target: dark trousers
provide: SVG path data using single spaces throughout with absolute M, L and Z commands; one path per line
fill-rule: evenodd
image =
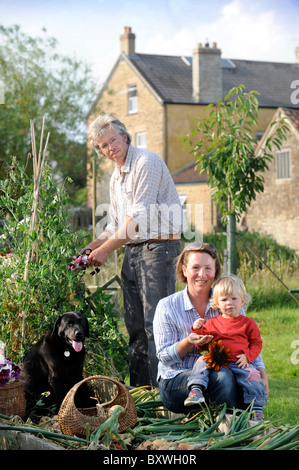
M 155 242 L 148 242 L 133 246 L 126 246 L 121 275 L 124 304 L 124 318 L 129 337 L 129 353 L 130 385 L 135 386 L 149 385 L 155 387 L 157 386 L 157 370 L 158 362 L 156 354 L 153 332 L 153 320 L 157 304 L 160 299 L 168 296 L 175 292 L 176 277 L 175 272 L 175 261 L 181 250 L 181 242 L 176 240 L 162 240 Z

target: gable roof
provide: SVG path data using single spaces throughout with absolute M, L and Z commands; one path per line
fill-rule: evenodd
M 289 119 L 295 130 L 299 133 L 299 111 L 294 110 L 292 109 L 288 109 L 284 108 L 283 111 L 285 114 Z
M 207 183 L 207 174 L 205 173 L 200 174 L 199 170 L 197 169 L 196 168 L 196 162 L 192 162 L 192 163 L 188 165 L 180 170 L 172 174 L 173 179 L 175 184 L 190 184 Z
M 178 56 L 169 56 L 142 54 L 137 54 L 133 57 L 130 57 L 129 60 L 133 65 L 146 80 L 160 97 L 163 102 L 174 103 L 184 103 L 193 102 L 192 97 L 192 70 L 191 65 L 188 61 Z
M 299 110 L 291 109 L 292 108 L 279 107 L 274 114 L 264 133 L 262 137 L 259 141 L 255 149 L 256 155 L 260 151 L 270 134 L 275 131 L 275 126 L 271 125 L 276 121 L 278 121 L 282 118 L 287 118 L 291 126 L 297 133 L 299 138 Z
M 137 53 L 133 56 L 121 53 L 92 105 L 88 115 L 92 112 L 120 62 L 125 61 L 134 71 L 161 103 L 188 104 L 209 104 L 194 102 L 192 88 L 192 57 L 184 56 L 173 56 Z M 234 86 L 244 85 L 248 91 L 256 90 L 260 94 L 258 98 L 260 107 L 276 108 L 285 107 L 298 109 L 299 105 L 291 104 L 291 83 L 299 78 L 299 63 L 285 63 L 228 59 L 222 58 L 222 77 L 223 99 Z
M 236 69 L 223 69 L 223 85 L 225 93 L 230 90 L 233 86 L 241 84 L 245 85 L 247 90 L 255 90 L 259 92 L 258 100 L 261 107 L 290 107 L 299 108 L 291 103 L 291 84 L 299 75 L 299 64 L 282 63 L 272 62 L 247 61 L 243 60 L 235 60 L 232 62 L 236 65 Z
M 299 77 L 299 64 L 280 63 L 242 60 L 222 59 L 222 75 L 223 97 L 235 86 L 242 84 L 249 90 L 254 90 L 260 93 L 258 97 L 260 106 L 276 108 L 280 106 L 289 107 L 299 107 L 292 104 L 290 99 L 291 95 L 291 83 Z M 137 54 L 133 57 L 128 57 L 128 59 L 134 67 L 147 81 L 164 102 L 169 103 L 175 103 L 194 104 L 192 93 L 192 57 L 168 56 L 144 54 Z

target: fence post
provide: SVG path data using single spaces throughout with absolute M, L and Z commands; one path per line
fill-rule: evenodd
M 97 197 L 97 168 L 95 156 L 92 161 L 92 216 L 93 236 L 93 240 L 95 240 L 96 236 L 96 217 Z
M 236 252 L 236 221 L 235 214 L 229 214 L 227 217 L 227 269 L 227 274 L 236 274 L 237 269 Z

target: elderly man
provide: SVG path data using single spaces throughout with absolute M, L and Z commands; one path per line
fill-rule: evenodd
M 129 337 L 129 354 L 130 384 L 134 386 L 148 385 L 157 386 L 157 362 L 153 332 L 153 319 L 157 303 L 160 299 L 169 295 L 175 291 L 175 259 L 181 251 L 180 237 L 185 225 L 180 201 L 172 178 L 167 167 L 161 158 L 152 152 L 134 147 L 131 143 L 131 137 L 124 124 L 110 114 L 98 116 L 89 128 L 89 139 L 96 152 L 115 162 L 116 166 L 110 181 L 110 221 L 103 233 L 86 247 L 92 250 L 88 260 L 90 265 L 101 266 L 106 260 L 108 255 L 125 244 L 125 252 L 121 274 L 124 303 L 124 318 Z

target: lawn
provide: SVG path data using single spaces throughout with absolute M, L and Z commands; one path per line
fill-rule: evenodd
M 266 367 L 269 379 L 270 393 L 267 406 L 264 409 L 265 418 L 270 420 L 274 424 L 289 424 L 294 425 L 299 424 L 299 310 L 299 306 L 294 299 L 291 298 L 288 293 L 278 289 L 279 290 L 269 295 L 269 306 L 261 308 L 254 301 L 254 294 L 252 306 L 248 310 L 247 315 L 255 319 L 260 329 L 263 342 L 262 356 Z

